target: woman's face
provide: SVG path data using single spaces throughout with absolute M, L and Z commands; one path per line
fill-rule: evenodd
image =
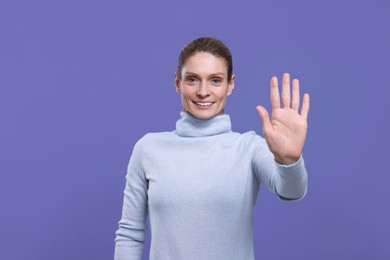
M 227 68 L 225 60 L 221 57 L 217 57 L 212 54 L 205 52 L 199 52 L 188 58 L 183 67 L 181 73 L 181 81 L 176 74 L 175 81 L 176 90 L 181 96 L 183 110 L 190 113 L 197 118 L 208 119 L 223 113 L 226 101 L 226 97 L 230 95 L 234 87 L 234 81 L 235 77 L 233 74 L 230 83 L 227 79 Z

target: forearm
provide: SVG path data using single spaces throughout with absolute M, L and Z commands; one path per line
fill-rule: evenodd
M 147 215 L 146 188 L 142 181 L 137 181 L 133 177 L 137 174 L 128 174 L 126 188 L 124 194 L 124 199 L 121 219 L 118 223 L 118 228 L 115 234 L 115 260 L 141 260 L 142 252 L 145 239 L 146 223 Z
M 124 225 L 119 224 L 119 228 L 116 233 L 115 243 L 115 247 L 114 260 L 141 260 L 144 242 L 145 238 L 144 234 L 144 230 L 138 230 L 130 229 Z
M 275 191 L 278 196 L 282 199 L 291 200 L 295 200 L 303 198 L 305 196 L 307 189 L 307 183 L 308 181 L 306 169 L 305 169 L 303 157 L 301 156 L 295 163 L 287 165 L 283 165 L 275 161 L 276 167 L 278 171 L 278 175 L 276 176 L 275 183 Z

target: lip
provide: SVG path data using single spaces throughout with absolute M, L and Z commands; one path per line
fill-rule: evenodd
M 192 101 L 197 108 L 199 109 L 203 109 L 203 110 L 211 108 L 215 103 L 216 102 L 210 101 Z M 203 103 L 212 103 L 211 105 L 207 106 L 205 106 L 197 105 L 196 102 Z

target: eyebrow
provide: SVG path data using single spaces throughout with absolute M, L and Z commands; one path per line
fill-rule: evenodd
M 223 73 L 213 73 L 208 76 L 210 77 L 220 76 L 224 77 L 226 75 Z M 198 74 L 191 72 L 185 72 L 184 75 L 188 75 L 199 76 Z

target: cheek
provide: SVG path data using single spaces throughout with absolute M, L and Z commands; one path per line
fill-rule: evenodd
M 222 100 L 226 98 L 227 94 L 227 90 L 226 88 L 224 89 L 219 90 L 221 91 L 215 92 L 216 97 L 220 100 Z
M 186 87 L 182 87 L 181 89 L 182 97 L 185 98 L 190 98 L 193 94 L 190 88 Z
M 182 88 L 181 91 L 181 99 L 183 103 L 189 103 L 189 100 L 191 100 L 191 95 L 188 90 L 187 90 L 184 88 Z

